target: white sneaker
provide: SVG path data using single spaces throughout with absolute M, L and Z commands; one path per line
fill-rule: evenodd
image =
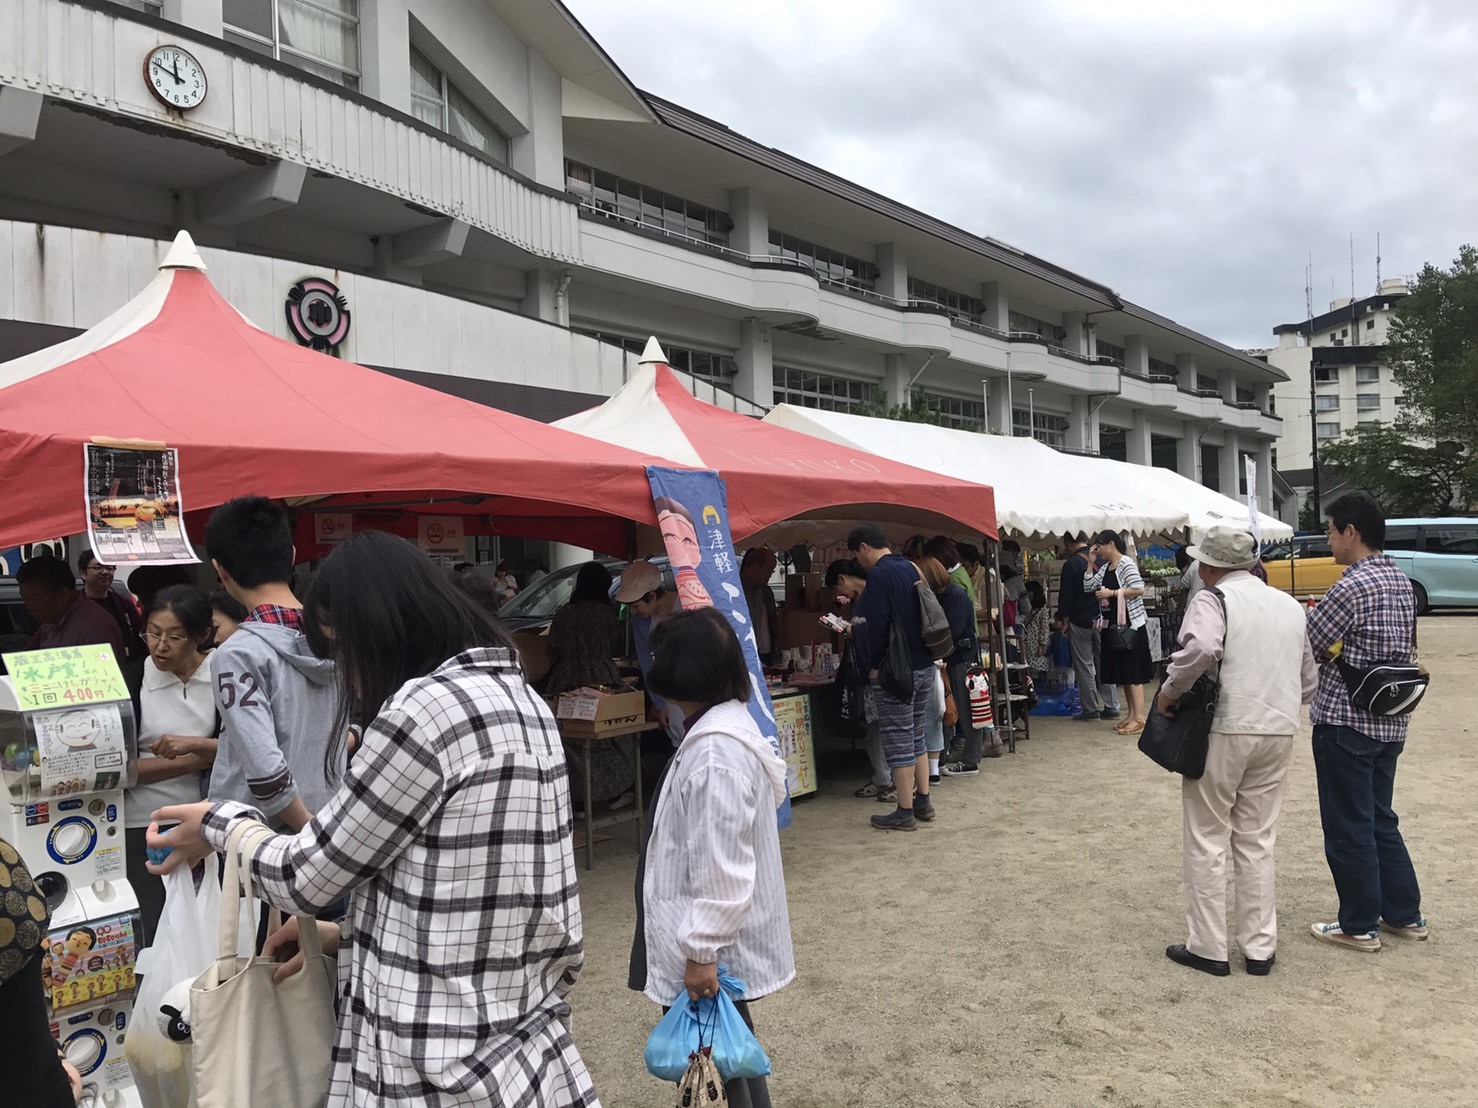
M 1379 921 L 1380 930 L 1394 937 L 1409 941 L 1426 941 L 1429 936 L 1427 922 L 1424 917 L 1419 917 L 1415 922 L 1407 925 L 1394 925 L 1383 919 Z
M 1381 949 L 1381 943 L 1379 929 L 1373 930 L 1366 934 L 1351 935 L 1342 931 L 1338 922 L 1315 922 L 1310 929 L 1315 938 L 1327 943 L 1367 953 L 1375 953 Z

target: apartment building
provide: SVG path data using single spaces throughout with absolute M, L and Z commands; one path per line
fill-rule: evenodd
M 98 321 L 143 286 L 174 230 L 190 229 L 222 291 L 256 323 L 303 342 L 323 337 L 295 332 L 284 306 L 311 281 L 332 286 L 316 310 L 351 316 L 336 354 L 537 418 L 552 419 L 595 403 L 621 386 L 645 337 L 653 333 L 706 397 L 750 413 L 784 402 L 840 409 L 922 395 L 954 425 L 1036 437 L 1056 447 L 1172 468 L 1234 496 L 1243 485 L 1243 459 L 1256 459 L 1264 510 L 1269 510 L 1274 446 L 1284 427 L 1273 406 L 1287 373 L 1130 301 L 1111 288 L 1005 243 L 942 222 L 637 88 L 559 3 L 547 0 L 8 0 L 0 5 L 0 359 L 57 341 Z

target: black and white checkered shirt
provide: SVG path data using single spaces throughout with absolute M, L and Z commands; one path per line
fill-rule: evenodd
M 546 704 L 527 686 L 510 651 L 468 650 L 394 694 L 369 729 L 338 793 L 300 834 L 261 840 L 252 854 L 253 875 L 264 898 L 287 912 L 314 913 L 353 891 L 339 958 L 340 1012 L 329 1104 L 332 1108 L 481 1106 L 599 1108 L 590 1078 L 563 1021 L 570 1011 L 565 1000 L 583 965 L 582 926 L 570 838 L 571 813 L 565 760 L 554 720 Z M 234 821 L 258 815 L 244 804 L 218 803 L 203 824 L 205 838 L 222 849 Z

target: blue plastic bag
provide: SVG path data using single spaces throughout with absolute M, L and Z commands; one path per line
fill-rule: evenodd
M 694 1000 L 684 990 L 674 1001 L 671 1008 L 652 1032 L 645 1049 L 645 1060 L 648 1071 L 657 1078 L 672 1082 L 679 1082 L 688 1066 L 690 1057 L 703 1047 L 710 1048 L 713 1061 L 724 1081 L 767 1076 L 771 1071 L 771 1064 L 765 1052 L 738 1012 L 733 1001 L 743 999 L 744 985 L 719 966 L 719 996 Z

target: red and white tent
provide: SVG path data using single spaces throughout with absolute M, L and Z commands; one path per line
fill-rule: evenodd
M 67 342 L 0 365 L 0 472 L 6 474 L 5 498 L 0 503 L 0 547 L 86 531 L 82 444 L 95 439 L 158 442 L 179 449 L 182 495 L 187 512 L 208 509 L 243 494 L 316 500 L 315 508 L 493 518 L 497 533 L 557 539 L 618 554 L 626 554 L 632 522 L 656 524 L 645 466 L 659 460 L 441 393 L 279 339 L 253 326 L 214 289 L 191 239 L 181 231 L 148 288 L 101 323 Z
M 732 535 L 736 542 L 751 539 L 787 544 L 801 537 L 823 543 L 845 535 L 847 526 L 860 519 L 878 522 L 891 532 L 903 527 L 932 532 L 996 536 L 994 493 L 989 486 L 904 465 L 867 452 L 727 411 L 693 397 L 669 367 L 655 340 L 649 343 L 636 375 L 604 405 L 556 422 L 555 426 L 607 443 L 656 454 L 678 465 L 716 470 L 726 482 Z

